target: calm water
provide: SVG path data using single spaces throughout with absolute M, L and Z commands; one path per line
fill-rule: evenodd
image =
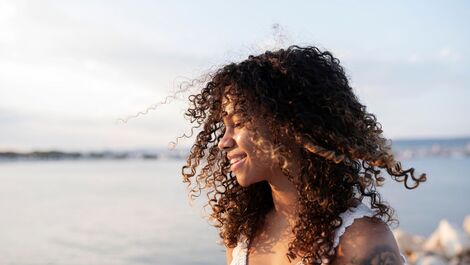
M 201 217 L 203 213 L 198 205 L 191 207 L 187 202 L 185 187 L 179 175 L 181 162 L 175 161 L 127 161 L 16 162 L 0 163 L 0 264 L 69 264 L 131 265 L 146 264 L 225 264 L 224 248 L 217 244 L 216 231 Z M 470 158 L 444 158 L 428 157 L 405 161 L 403 166 L 412 165 L 420 172 L 425 171 L 429 176 L 429 181 L 417 190 L 408 191 L 399 183 L 387 181 L 383 191 L 384 198 L 396 209 L 403 229 L 428 236 L 436 227 L 440 219 L 446 218 L 460 225 L 465 215 L 470 214 L 468 203 L 470 199 Z

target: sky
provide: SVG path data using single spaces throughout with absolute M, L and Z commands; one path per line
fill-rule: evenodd
M 189 92 L 176 94 L 180 85 L 233 61 L 241 61 L 249 55 L 294 44 L 315 46 L 332 52 L 341 62 L 358 97 L 377 118 L 383 127 L 385 136 L 393 139 L 470 137 L 470 103 L 470 35 L 467 28 L 470 23 L 470 3 L 466 1 L 225 1 L 18 1 L 0 0 L 0 150 L 88 150 L 149 148 L 167 146 L 179 136 L 190 131 L 191 126 L 183 116 Z M 151 107 L 148 113 L 123 123 L 118 121 Z M 181 141 L 182 146 L 192 144 L 190 139 Z

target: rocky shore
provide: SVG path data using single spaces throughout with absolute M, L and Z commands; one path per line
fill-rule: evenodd
M 393 231 L 399 245 L 401 252 L 406 255 L 409 265 L 470 265 L 470 214 L 465 219 L 462 226 L 451 223 L 445 219 L 441 221 L 436 229 L 427 239 L 420 236 L 411 234 L 399 229 Z

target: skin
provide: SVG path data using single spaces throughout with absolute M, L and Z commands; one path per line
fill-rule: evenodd
M 258 149 L 253 141 L 253 132 L 246 126 L 239 124 L 237 117 L 233 115 L 233 105 L 227 104 L 226 111 L 230 114 L 224 118 L 225 133 L 218 146 L 222 150 L 226 151 L 228 155 L 243 153 L 247 156 L 238 169 L 233 172 L 239 184 L 245 187 L 261 181 L 267 181 L 271 187 L 274 207 L 272 211 L 267 214 L 264 226 L 251 241 L 248 252 L 248 265 L 279 265 L 296 264 L 302 260 L 299 258 L 289 261 L 286 255 L 288 248 L 288 244 L 293 238 L 291 230 L 295 223 L 297 215 L 294 210 L 297 202 L 297 192 L 295 187 L 282 172 L 269 154 L 257 152 Z M 362 218 L 356 220 L 352 225 L 348 227 L 342 237 L 336 250 L 336 258 L 333 265 L 347 264 L 368 265 L 394 265 L 403 264 L 401 259 L 396 241 L 386 223 L 368 218 Z M 261 122 L 255 121 L 255 126 L 260 132 L 262 139 L 270 140 Z M 226 255 L 228 265 L 232 260 L 233 248 L 227 248 Z
M 257 152 L 256 144 L 252 141 L 253 133 L 245 126 L 239 126 L 237 116 L 232 116 L 233 110 L 232 106 L 228 105 L 226 110 L 229 114 L 224 120 L 226 131 L 219 143 L 219 148 L 227 152 L 227 154 L 240 153 L 245 153 L 247 156 L 239 169 L 233 172 L 235 175 L 239 184 L 246 187 L 260 181 L 268 181 L 271 187 L 274 205 L 274 209 L 267 216 L 265 225 L 263 231 L 260 231 L 259 236 L 254 238 L 250 245 L 249 256 L 250 264 L 259 264 L 264 260 L 278 260 L 280 255 L 275 253 L 286 253 L 288 248 L 287 244 L 291 239 L 289 235 L 290 228 L 294 225 L 295 216 L 296 216 L 292 206 L 297 202 L 297 194 L 295 186 L 287 179 L 277 165 L 276 161 L 272 160 L 269 154 Z M 267 135 L 265 134 L 261 124 L 258 123 L 254 125 L 261 131 L 261 138 L 268 139 Z M 232 249 L 227 249 L 227 265 L 232 259 Z M 282 254 L 283 259 L 288 262 L 287 257 Z M 274 243 L 272 239 L 276 239 Z
M 403 264 L 397 243 L 393 235 L 389 228 L 385 223 L 366 217 L 364 218 L 358 219 L 350 226 L 346 230 L 346 231 L 340 239 L 340 243 L 336 250 L 336 258 L 333 265 L 345 264 L 358 265 L 388 265 Z

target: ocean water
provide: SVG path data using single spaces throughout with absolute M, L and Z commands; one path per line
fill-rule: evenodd
M 216 232 L 202 217 L 203 213 L 198 206 L 192 207 L 188 204 L 185 187 L 180 178 L 180 161 L 145 161 L 126 160 L 122 161 L 29 162 L 0 163 L 0 264 L 42 265 L 47 264 L 87 265 L 190 264 L 222 264 L 225 258 L 225 251 L 217 242 Z
M 225 264 L 225 249 L 218 242 L 217 232 L 204 220 L 200 202 L 190 207 L 187 199 L 185 186 L 182 182 L 180 174 L 183 161 L 173 160 L 125 160 L 121 161 L 36 161 L 0 163 L 0 264 L 37 265 L 52 264 L 83 265 L 97 264 L 101 265 L 178 264 Z M 406 190 L 401 184 L 388 179 L 381 189 L 383 196 L 396 210 L 402 229 L 426 236 L 432 232 L 443 217 L 459 225 L 470 211 L 468 204 L 470 200 L 470 157 L 417 157 L 402 162 L 404 166 L 414 166 L 418 172 L 426 172 L 429 180 L 416 190 Z

